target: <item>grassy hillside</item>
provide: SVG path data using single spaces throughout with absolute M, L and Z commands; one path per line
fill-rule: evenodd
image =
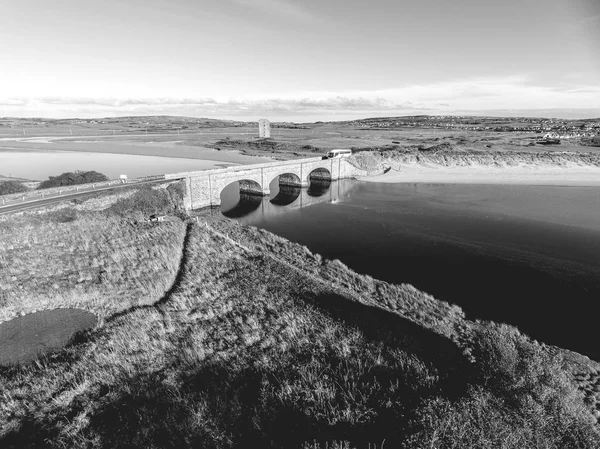
M 572 166 L 600 166 L 600 154 L 596 153 L 545 151 L 504 151 L 464 149 L 450 144 L 440 144 L 442 145 L 404 147 L 393 145 L 355 150 L 354 157 L 359 166 L 370 171 L 376 171 L 388 167 L 400 169 L 402 165 L 421 165 L 433 167 L 463 167 L 468 166 L 491 167 L 504 167 L 527 166 L 533 167 L 550 166 L 563 167 Z
M 44 307 L 96 304 L 105 318 L 95 329 L 81 336 L 67 348 L 27 367 L 0 368 L 0 447 L 206 447 L 211 448 L 262 447 L 348 448 L 355 447 L 457 448 L 474 447 L 600 448 L 600 435 L 595 424 L 593 394 L 578 390 L 573 365 L 556 351 L 531 341 L 510 326 L 470 322 L 458 307 L 439 301 L 409 285 L 392 285 L 353 272 L 338 261 L 330 261 L 270 233 L 222 219 L 201 216 L 184 223 L 144 223 L 139 214 L 126 215 L 122 206 L 136 194 L 103 203 L 104 212 L 72 207 L 2 219 L 3 267 L 11 267 L 11 277 L 3 278 L 0 286 L 10 281 L 11 289 L 1 291 L 0 312 L 16 307 L 19 296 L 36 298 L 46 288 Z M 58 292 L 94 292 L 93 301 L 70 302 L 69 294 L 54 294 L 51 284 L 62 279 Z M 596 364 L 575 367 L 592 380 Z M 66 273 L 90 273 L 81 284 Z M 142 193 L 145 197 L 165 195 L 160 189 Z M 173 210 L 173 204 L 165 203 L 165 211 Z M 109 275 L 95 277 L 102 270 Z
M 220 150 L 240 151 L 247 155 L 262 156 L 267 156 L 276 159 L 291 159 L 301 157 L 311 157 L 326 153 L 325 149 L 308 144 L 304 144 L 299 142 L 268 139 L 249 140 L 224 138 L 211 144 L 204 144 L 204 146 Z
M 42 213 L 31 212 L 0 218 L 0 322 L 35 310 L 59 307 L 79 307 L 95 313 L 102 318 L 138 305 L 153 303 L 165 292 L 178 268 L 185 227 L 182 222 L 170 222 L 160 227 L 139 221 L 142 215 L 131 208 L 127 218 L 119 214 L 122 204 L 128 205 L 138 199 L 138 209 L 145 203 L 139 201 L 141 194 L 131 191 L 118 194 L 108 201 L 98 198 L 89 200 L 84 204 L 61 205 Z M 110 207 L 104 212 L 95 212 L 96 207 Z M 165 197 L 156 192 L 152 197 Z

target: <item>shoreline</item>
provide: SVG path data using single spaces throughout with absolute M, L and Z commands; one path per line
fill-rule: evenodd
M 593 187 L 600 187 L 600 167 L 582 166 L 569 167 L 551 166 L 529 167 L 520 166 L 516 167 L 503 167 L 499 168 L 480 166 L 456 167 L 432 167 L 412 165 L 403 166 L 398 170 L 393 168 L 385 174 L 361 176 L 357 180 L 367 182 L 392 183 L 464 184 L 532 185 L 545 186 L 582 187 L 588 186 Z
M 159 161 L 155 158 L 178 160 L 185 164 L 200 164 L 204 167 L 197 170 L 206 170 L 231 166 L 239 166 L 256 164 L 273 161 L 271 157 L 263 156 L 247 155 L 237 150 L 218 150 L 205 147 L 179 146 L 178 141 L 158 142 L 155 146 L 151 143 L 95 141 L 91 144 L 81 141 L 62 144 L 60 142 L 52 143 L 32 142 L 32 145 L 25 146 L 26 142 L 4 139 L 0 144 L 0 160 L 5 155 L 20 153 L 24 156 L 30 156 L 35 153 L 44 154 L 57 154 L 61 153 L 115 156 L 125 156 L 149 158 Z M 35 176 L 26 177 L 22 176 L 8 176 L 0 171 L 0 181 L 17 180 L 24 182 L 40 182 Z M 155 164 L 163 164 L 163 162 L 155 162 Z
M 91 141 L 71 139 L 65 139 L 61 137 L 59 142 L 53 142 L 60 139 L 51 139 L 47 141 L 8 139 L 0 139 L 0 152 L 5 149 L 14 152 L 22 151 L 27 152 L 35 151 L 110 154 L 171 158 L 179 159 L 200 160 L 229 163 L 239 165 L 247 165 L 255 162 L 247 161 L 248 158 L 263 161 L 274 161 L 270 156 L 250 155 L 238 150 L 218 150 L 209 147 L 186 145 L 180 143 L 184 141 L 156 142 L 159 145 L 154 146 L 155 142 L 147 143 L 130 141 L 105 141 L 99 140 Z M 69 145 L 87 145 L 99 145 L 105 144 L 110 147 L 106 149 L 100 148 L 96 149 L 82 148 L 68 148 Z M 14 142 L 38 144 L 34 147 L 14 146 Z M 41 145 L 55 145 L 59 148 L 40 147 Z M 3 142 L 13 142 L 12 146 L 4 146 Z M 160 149 L 173 151 L 167 154 L 163 153 Z M 185 154 L 187 149 L 192 154 Z M 211 153 L 209 154 L 197 154 L 199 153 Z M 219 157 L 213 160 L 215 156 Z
M 222 412 L 242 407 L 254 414 L 244 420 L 264 423 L 280 407 L 282 386 L 294 385 L 297 402 L 283 403 L 292 417 L 304 415 L 310 424 L 323 421 L 323 432 L 331 432 L 331 426 L 318 415 L 319 410 L 337 410 L 340 423 L 351 406 L 375 416 L 387 416 L 390 401 L 379 379 L 392 379 L 391 399 L 416 398 L 401 408 L 418 417 L 421 402 L 456 394 L 456 386 L 490 395 L 478 373 L 499 371 L 509 363 L 535 367 L 542 373 L 530 381 L 532 388 L 545 388 L 559 401 L 577 409 L 591 426 L 596 422 L 600 393 L 600 365 L 589 357 L 534 341 L 511 326 L 469 320 L 460 307 L 438 299 L 410 285 L 388 283 L 357 272 L 337 260 L 329 260 L 299 244 L 260 229 L 218 217 L 207 216 L 150 225 L 136 219 L 142 208 L 134 214 L 99 213 L 99 204 L 84 210 L 84 203 L 63 208 L 76 210 L 76 219 L 56 224 L 57 213 L 51 210 L 31 221 L 26 214 L 6 219 L 0 230 L 6 237 L 0 243 L 15 270 L 7 278 L 7 300 L 0 309 L 7 317 L 70 305 L 98 315 L 97 326 L 57 353 L 22 371 L 4 370 L 2 380 L 14 412 L 0 418 L 14 444 L 25 447 L 41 441 L 73 446 L 94 436 L 101 446 L 130 445 L 153 445 L 153 423 L 164 423 L 167 416 L 188 425 L 180 428 L 171 420 L 163 428 L 180 441 L 190 441 L 200 433 L 196 414 L 181 420 L 178 412 L 206 400 L 218 405 L 217 411 L 202 408 L 203 418 L 218 423 Z M 335 397 L 348 398 L 338 410 L 331 407 L 332 402 L 316 402 L 317 412 L 306 416 L 306 400 L 325 386 Z M 65 413 L 79 414 L 81 420 L 63 436 Z M 44 433 L 30 433 L 27 421 L 30 410 L 37 410 L 34 423 Z M 281 442 L 298 429 L 296 419 L 289 424 Z M 265 427 L 286 426 L 286 421 L 273 418 Z M 238 420 L 220 425 L 224 432 L 237 427 Z M 145 420 L 130 417 L 131 404 Z M 516 348 L 506 357 L 495 348 Z M 242 445 L 248 438 L 241 432 L 234 443 Z M 103 404 L 100 408 L 81 409 L 81 404 Z M 107 421 L 107 411 L 125 418 Z M 554 382 L 567 393 L 552 393 Z M 392 430 L 400 427 L 396 419 L 387 425 Z M 102 202 L 101 210 L 120 200 Z M 123 259 L 132 269 L 122 270 Z M 173 204 L 160 213 L 172 213 Z M 317 373 L 326 373 L 327 385 Z M 472 417 L 471 409 L 460 412 Z M 132 195 L 130 205 L 139 204 Z M 70 276 L 74 266 L 79 274 Z M 267 433 L 263 441 L 273 441 Z

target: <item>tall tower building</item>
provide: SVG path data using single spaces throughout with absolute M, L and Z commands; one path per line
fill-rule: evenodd
M 259 131 L 259 137 L 262 138 L 270 138 L 270 122 L 266 119 L 261 119 L 258 121 Z

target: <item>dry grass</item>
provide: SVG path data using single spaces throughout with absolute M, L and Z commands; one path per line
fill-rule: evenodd
M 356 427 L 352 434 L 357 435 L 362 425 L 370 426 L 377 415 L 373 408 L 398 408 L 408 391 L 415 400 L 425 391 L 434 391 L 438 376 L 430 362 L 422 361 L 397 345 L 412 347 L 396 336 L 367 337 L 357 326 L 347 326 L 334 317 L 335 312 L 319 305 L 319 298 L 331 293 L 301 275 L 290 275 L 286 267 L 268 257 L 247 254 L 231 241 L 217 238 L 203 227 L 193 226 L 189 234 L 184 268 L 168 297 L 153 306 L 138 308 L 109 320 L 82 342 L 30 368 L 6 372 L 6 407 L 3 414 L 5 429 L 20 429 L 7 435 L 7 443 L 31 444 L 29 432 L 23 433 L 28 419 L 33 417 L 32 430 L 50 439 L 53 445 L 128 447 L 134 445 L 149 447 L 159 444 L 162 432 L 169 432 L 173 441 L 185 446 L 193 441 L 202 445 L 222 447 L 248 434 L 247 420 L 257 419 L 271 429 L 280 418 L 280 429 L 269 436 L 276 445 L 285 443 L 291 431 L 295 442 L 307 441 L 329 426 Z M 296 412 L 306 416 L 299 426 L 285 417 L 286 410 L 298 408 Z M 256 395 L 263 398 L 253 419 L 248 413 Z M 263 433 L 250 434 L 249 437 L 266 444 Z M 117 441 L 113 429 L 119 420 L 122 432 Z
M 172 222 L 156 225 L 136 222 L 114 215 L 78 211 L 74 208 L 62 207 L 43 214 L 26 214 L 0 222 L 0 321 L 38 310 L 60 307 L 79 307 L 95 313 L 102 318 L 134 306 L 153 303 L 168 289 L 179 265 L 185 226 L 180 222 Z
M 89 297 L 106 318 L 96 329 L 81 336 L 67 348 L 26 367 L 0 369 L 0 447 L 146 447 L 291 447 L 324 448 L 424 446 L 441 447 L 448 441 L 484 442 L 524 427 L 516 418 L 530 407 L 548 423 L 569 423 L 547 436 L 529 428 L 545 447 L 597 447 L 600 441 L 580 394 L 568 383 L 557 358 L 514 331 L 483 326 L 483 330 L 466 320 L 458 307 L 443 303 L 409 286 L 394 286 L 353 272 L 338 261 L 329 261 L 271 234 L 228 221 L 204 217 L 187 225 L 163 223 L 155 227 L 109 213 L 77 213 L 74 221 L 55 222 L 71 215 L 20 217 L 3 223 L 2 262 L 20 276 L 21 290 L 11 278 L 10 300 L 0 306 L 1 313 L 17 304 L 17 291 L 33 292 L 56 305 L 68 300 L 42 288 L 60 280 L 60 290 L 97 292 L 98 298 Z M 426 420 L 437 413 L 469 435 L 450 433 Z M 469 428 L 465 419 L 483 411 L 496 420 L 478 429 Z M 524 386 L 518 393 L 532 400 L 506 405 L 516 394 L 511 384 Z M 109 273 L 107 280 L 94 283 L 100 268 Z M 92 273 L 80 283 L 69 273 Z M 525 432 L 514 444 L 532 441 Z M 501 368 L 501 376 L 494 375 L 494 366 Z M 474 343 L 485 338 L 487 345 Z
M 519 166 L 540 167 L 544 166 L 563 167 L 600 167 L 600 157 L 598 153 L 543 151 L 506 151 L 471 149 L 467 147 L 447 144 L 436 145 L 403 147 L 395 145 L 362 149 L 354 154 L 353 158 L 359 167 L 369 171 L 377 171 L 389 167 L 398 170 L 404 165 L 418 165 L 430 167 L 511 167 Z

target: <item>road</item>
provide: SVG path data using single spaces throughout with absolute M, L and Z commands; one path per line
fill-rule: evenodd
M 37 198 L 25 198 L 25 200 L 12 200 L 8 203 L 4 205 L 0 203 L 0 215 L 20 211 L 32 209 L 64 201 L 66 201 L 91 195 L 97 192 L 133 186 L 139 186 L 145 184 L 155 184 L 167 182 L 164 178 L 158 180 L 154 180 L 131 183 L 121 184 L 97 188 L 89 187 L 88 185 L 81 187 L 85 190 L 73 193 L 71 192 L 63 194 L 54 194 Z M 42 190 L 39 195 L 43 194 Z

